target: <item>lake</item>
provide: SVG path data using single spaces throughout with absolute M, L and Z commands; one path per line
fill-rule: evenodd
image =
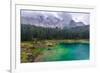
M 47 61 L 65 61 L 80 60 L 88 60 L 89 58 L 89 43 L 60 43 L 52 47 L 48 48 L 43 48 L 47 50 L 44 50 L 42 55 L 35 59 L 37 60 L 34 61 L 38 62 L 40 62 L 44 61 L 42 62 Z

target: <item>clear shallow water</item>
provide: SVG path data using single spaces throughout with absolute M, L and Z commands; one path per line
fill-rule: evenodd
M 48 50 L 46 50 L 42 53 L 44 54 L 40 57 L 41 58 L 37 60 L 40 61 L 64 61 L 77 60 L 85 60 L 89 59 L 89 44 L 85 43 L 61 43 L 57 45 L 56 45 L 50 49 Z

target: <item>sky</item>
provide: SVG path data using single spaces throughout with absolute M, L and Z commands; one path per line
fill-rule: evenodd
M 79 21 L 84 22 L 87 26 L 89 24 L 90 16 L 89 18 L 89 13 L 69 13 L 72 15 L 72 19 L 76 21 L 77 22 L 81 22 Z

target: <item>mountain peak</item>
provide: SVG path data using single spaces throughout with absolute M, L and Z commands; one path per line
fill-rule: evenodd
M 40 12 L 36 13 L 38 12 L 34 12 L 29 15 L 24 15 L 26 16 L 22 15 L 21 18 L 21 24 L 28 24 L 38 26 L 44 27 L 57 28 L 55 27 L 63 29 L 64 27 L 68 28 L 80 26 L 84 26 L 85 24 L 82 22 L 75 22 L 72 18 L 72 17 L 69 13 L 63 12 L 55 12 L 50 14 L 50 11 L 49 13 L 47 12 L 42 13 L 44 12 L 42 12 L 38 13 Z

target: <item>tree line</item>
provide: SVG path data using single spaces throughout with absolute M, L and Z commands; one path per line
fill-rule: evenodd
M 27 24 L 21 24 L 21 41 L 31 41 L 37 39 L 37 40 L 52 39 L 89 39 L 89 25 L 77 27 L 71 28 L 66 28 L 62 29 L 55 27 L 57 28 L 48 28 L 50 27 L 46 28 L 45 27 L 41 27 L 37 26 L 39 27 L 32 25 L 27 25 L 29 24 L 25 25 Z

